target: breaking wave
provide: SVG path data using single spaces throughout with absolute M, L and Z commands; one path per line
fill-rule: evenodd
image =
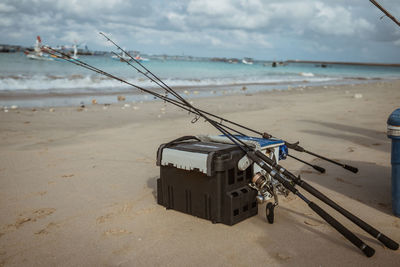
M 43 91 L 64 91 L 70 93 L 105 91 L 104 92 L 130 88 L 130 86 L 106 77 L 94 75 L 88 75 L 74 74 L 65 76 L 57 75 L 18 75 L 0 76 L 0 91 L 11 91 L 15 92 L 22 91 L 28 91 L 31 93 Z M 330 77 L 319 77 L 303 75 L 289 74 L 291 75 L 274 75 L 242 77 L 209 78 L 195 79 L 197 78 L 179 79 L 175 78 L 163 79 L 164 82 L 170 86 L 176 87 L 217 86 L 245 84 L 279 84 L 283 83 L 326 82 L 337 79 Z M 122 77 L 129 82 L 138 86 L 147 88 L 158 87 L 145 77 L 128 78 L 130 77 Z

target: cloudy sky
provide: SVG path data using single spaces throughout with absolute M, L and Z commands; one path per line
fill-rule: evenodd
M 51 45 L 78 43 L 85 44 L 92 50 L 113 50 L 97 32 L 102 31 L 108 34 L 123 47 L 149 54 L 164 54 L 221 57 L 252 57 L 258 59 L 276 60 L 297 59 L 378 62 L 400 62 L 400 27 L 386 17 L 379 19 L 384 14 L 367 0 L 267 0 L 148 0 L 18 0 L 1 0 L 0 5 L 0 43 L 33 46 L 36 35 L 40 35 L 44 43 Z M 399 0 L 377 0 L 398 19 L 400 19 L 400 7 Z

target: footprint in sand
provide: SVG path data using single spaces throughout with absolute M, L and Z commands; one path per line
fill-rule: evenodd
M 288 261 L 291 257 L 291 256 L 283 252 L 278 252 L 274 254 L 273 257 L 279 261 L 281 262 L 284 261 Z
M 51 230 L 51 229 L 56 228 L 58 228 L 60 225 L 53 222 L 52 222 L 48 224 L 45 228 L 40 230 L 37 232 L 34 233 L 37 235 L 49 234 Z
M 355 151 L 355 147 L 348 147 L 347 150 L 349 152 L 354 152 Z
M 8 225 L 9 230 L 11 228 L 17 229 L 21 227 L 24 224 L 28 222 L 34 222 L 38 220 L 38 219 L 42 219 L 50 215 L 56 211 L 56 209 L 54 208 L 44 208 L 36 210 L 32 212 L 27 212 L 20 214 L 15 223 L 13 224 Z
M 113 218 L 114 216 L 114 214 L 113 213 L 109 213 L 109 214 L 104 215 L 97 218 L 96 221 L 99 224 L 104 223 L 109 220 Z

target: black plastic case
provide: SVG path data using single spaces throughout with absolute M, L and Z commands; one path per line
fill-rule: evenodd
M 196 142 L 183 142 L 176 144 L 164 144 L 160 146 L 157 155 L 157 163 L 160 167 L 160 177 L 157 181 L 157 203 L 164 206 L 168 209 L 172 209 L 209 220 L 214 223 L 222 223 L 228 225 L 232 225 L 257 214 L 258 210 L 256 200 L 257 192 L 247 186 L 253 175 L 253 170 L 252 165 L 244 171 L 238 170 L 237 165 L 238 161 L 244 156 L 244 152 L 234 145 L 202 142 L 194 141 Z M 163 151 L 166 147 L 177 150 L 203 154 L 208 153 L 208 169 L 206 174 L 196 170 L 185 170 L 173 166 L 173 163 L 166 165 L 161 165 Z

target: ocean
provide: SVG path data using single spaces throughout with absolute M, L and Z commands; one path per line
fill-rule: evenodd
M 272 67 L 271 62 L 255 62 L 251 65 L 240 63 L 234 64 L 203 59 L 195 59 L 175 60 L 150 57 L 150 61 L 141 63 L 173 88 L 177 88 L 185 97 L 210 97 L 218 95 L 242 93 L 252 93 L 275 89 L 284 90 L 288 88 L 319 85 L 362 83 L 380 80 L 400 79 L 400 67 L 345 65 L 329 65 L 325 68 L 314 64 L 306 64 L 294 63 L 283 66 Z M 1 53 L 0 58 L 0 106 L 6 106 L 15 105 L 25 107 L 55 106 L 89 104 L 93 98 L 100 104 L 118 102 L 116 95 L 124 95 L 127 101 L 150 101 L 154 99 L 125 84 L 97 74 L 65 61 L 45 61 L 28 59 L 23 53 Z M 79 56 L 81 60 L 141 87 L 153 89 L 158 87 L 125 63 L 114 60 L 109 56 Z

